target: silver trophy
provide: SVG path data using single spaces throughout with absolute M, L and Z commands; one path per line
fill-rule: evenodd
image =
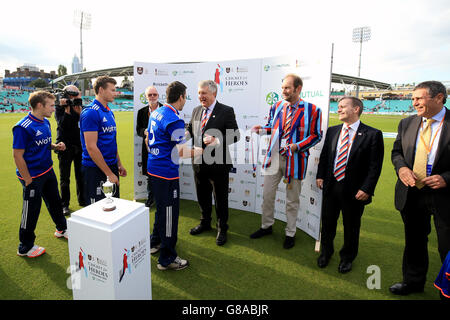
M 102 188 L 101 189 L 106 198 L 103 208 L 104 211 L 113 211 L 117 208 L 116 207 L 112 198 L 112 197 L 116 190 L 116 184 L 110 182 L 108 176 L 106 182 L 102 184 Z

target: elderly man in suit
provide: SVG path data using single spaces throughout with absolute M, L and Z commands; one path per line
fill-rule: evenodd
M 338 270 L 341 274 L 351 271 L 353 260 L 357 257 L 361 219 L 365 205 L 370 203 L 381 172 L 384 153 L 384 145 L 381 131 L 366 125 L 359 120 L 363 110 L 363 104 L 359 98 L 348 96 L 339 99 L 338 110 L 339 119 L 343 124 L 328 128 L 326 136 L 320 157 L 316 179 L 317 186 L 323 190 L 322 217 L 322 230 L 321 234 L 322 250 L 317 262 L 320 268 L 326 267 L 334 251 L 333 241 L 335 237 L 338 218 L 341 210 L 343 215 L 344 233 L 344 244 L 340 252 L 341 261 Z
M 398 178 L 395 189 L 395 208 L 400 211 L 403 220 L 405 233 L 405 244 L 402 269 L 403 273 L 403 281 L 390 286 L 391 293 L 399 295 L 406 295 L 416 292 L 423 292 L 428 268 L 428 251 L 427 247 L 428 237 L 431 231 L 431 215 L 433 215 L 438 242 L 438 249 L 442 263 L 450 249 L 450 113 L 444 106 L 447 96 L 447 89 L 442 83 L 435 81 L 427 81 L 421 83 L 414 88 L 412 96 L 412 102 L 418 114 L 401 120 L 398 127 L 398 134 L 394 144 L 391 156 Z
M 190 230 L 190 235 L 196 235 L 211 229 L 212 195 L 214 195 L 218 230 L 216 244 L 220 246 L 225 244 L 227 240 L 228 220 L 228 200 L 229 172 L 232 167 L 231 157 L 227 146 L 240 140 L 239 132 L 233 108 L 216 101 L 217 87 L 215 82 L 211 80 L 200 81 L 198 88 L 198 97 L 201 105 L 193 109 L 191 120 L 188 126 L 188 138 L 193 137 L 194 146 L 204 149 L 203 156 L 193 159 L 194 178 L 198 201 L 201 212 L 200 224 Z
M 137 135 L 143 138 L 141 151 L 142 163 L 142 175 L 147 176 L 147 192 L 148 196 L 145 205 L 150 208 L 154 203 L 154 198 L 151 186 L 150 176 L 148 175 L 147 170 L 148 150 L 145 141 L 150 116 L 153 111 L 163 105 L 158 101 L 159 95 L 157 89 L 153 86 L 148 86 L 145 91 L 145 96 L 148 102 L 148 104 L 138 110 L 136 122 L 136 129 Z

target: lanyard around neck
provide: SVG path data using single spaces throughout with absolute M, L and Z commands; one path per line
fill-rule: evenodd
M 438 133 L 440 132 L 445 117 L 443 117 L 443 118 L 440 122 L 439 126 L 434 135 L 434 136 L 431 141 L 430 145 L 428 145 L 425 141 L 423 137 L 423 121 L 421 121 L 421 129 L 420 138 L 422 142 L 427 153 L 428 154 L 430 154 L 431 151 Z M 433 129 L 431 128 L 432 124 L 430 124 L 430 130 Z

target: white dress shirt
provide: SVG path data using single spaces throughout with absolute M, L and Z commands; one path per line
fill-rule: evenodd
M 355 135 L 358 129 L 360 122 L 360 120 L 358 120 L 349 126 L 348 125 L 349 131 L 349 140 L 348 144 L 347 158 L 346 162 L 348 161 L 348 157 L 350 154 L 351 149 Z M 341 141 L 344 133 L 344 129 L 348 126 L 344 123 L 342 126 L 341 132 L 339 136 L 337 145 L 336 154 L 334 162 L 334 168 L 336 168 L 336 165 L 339 153 L 339 150 L 341 146 Z
M 431 125 L 431 139 L 430 144 L 432 143 L 434 137 L 434 142 L 432 146 L 431 151 L 428 155 L 428 159 L 427 164 L 432 166 L 434 163 L 437 150 L 439 143 L 441 133 L 442 123 L 445 116 L 446 110 L 444 106 L 439 113 L 432 117 L 435 121 Z M 416 140 L 416 151 L 417 149 L 418 143 L 420 143 L 420 136 L 422 131 L 425 127 L 427 122 L 427 118 L 422 117 L 422 124 L 419 130 Z

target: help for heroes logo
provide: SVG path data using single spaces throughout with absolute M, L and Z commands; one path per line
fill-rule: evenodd
M 131 274 L 133 269 L 134 270 L 137 268 L 141 262 L 143 262 L 147 252 L 146 244 L 148 240 L 144 238 L 139 241 L 133 245 L 132 245 L 130 249 L 124 248 L 123 249 L 121 254 L 122 258 L 121 257 L 122 263 L 122 267 L 119 271 L 119 284 L 124 279 L 126 274 Z

